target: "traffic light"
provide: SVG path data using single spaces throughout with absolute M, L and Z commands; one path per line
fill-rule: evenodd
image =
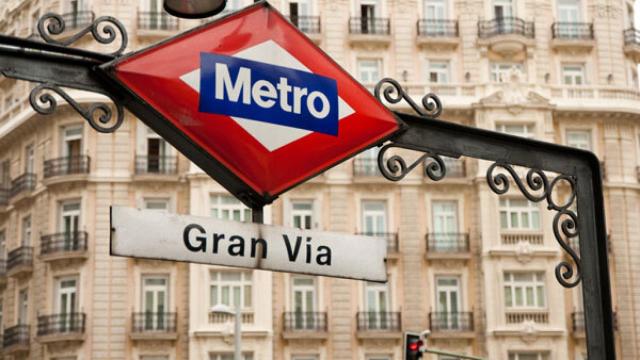
M 404 353 L 403 360 L 417 360 L 422 358 L 422 352 L 423 342 L 419 334 L 406 332 L 404 336 Z

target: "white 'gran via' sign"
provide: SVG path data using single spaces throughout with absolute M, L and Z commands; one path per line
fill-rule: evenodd
M 203 217 L 170 214 L 155 211 L 121 207 L 111 207 L 111 255 L 170 260 L 309 274 L 377 281 L 386 281 L 386 240 L 381 238 L 287 228 L 279 226 L 235 222 Z

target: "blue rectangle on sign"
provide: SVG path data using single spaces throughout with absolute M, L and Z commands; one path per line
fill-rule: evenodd
M 233 116 L 333 135 L 337 137 L 339 118 L 337 84 L 334 79 L 307 72 L 270 64 L 223 55 L 208 53 L 201 53 L 200 93 L 199 102 L 199 111 L 203 112 Z

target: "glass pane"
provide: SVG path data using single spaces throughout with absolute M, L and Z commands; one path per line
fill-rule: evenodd
M 247 307 L 247 308 L 252 306 L 252 298 L 251 285 L 245 285 L 244 288 L 244 306 Z
M 231 305 L 230 300 L 230 293 L 229 288 L 228 286 L 225 286 L 221 287 L 221 302 L 222 304 L 230 306 Z
M 213 306 L 217 304 L 218 304 L 218 288 L 216 285 L 212 285 L 210 288 L 210 305 Z
M 511 215 L 511 222 L 510 227 L 513 228 L 517 228 L 519 227 L 518 222 L 518 215 L 516 212 L 512 212 Z
M 234 286 L 233 289 L 233 303 L 234 307 L 239 307 L 241 304 L 241 288 L 238 286 Z
M 505 296 L 505 306 L 507 307 L 511 307 L 513 306 L 512 299 L 512 294 L 511 289 L 510 287 L 506 287 L 504 288 Z
M 528 286 L 527 288 L 526 286 L 526 305 L 529 306 L 534 306 L 534 293 L 533 288 Z
M 522 306 L 523 302 L 523 298 L 522 289 L 521 287 L 517 287 L 513 290 L 515 290 L 515 305 L 518 306 Z
M 545 305 L 545 299 L 544 286 L 542 285 L 538 285 L 537 288 L 537 306 L 540 307 L 544 307 Z

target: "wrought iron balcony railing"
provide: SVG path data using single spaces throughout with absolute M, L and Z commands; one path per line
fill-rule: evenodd
M 635 28 L 631 28 L 624 30 L 623 34 L 624 36 L 624 44 L 627 45 L 640 45 L 640 30 L 634 29 Z
M 86 251 L 88 244 L 88 234 L 84 231 L 80 231 L 76 232 L 65 232 L 45 235 L 41 237 L 41 255 L 47 255 L 57 253 L 82 251 Z
M 319 34 L 321 31 L 321 22 L 319 16 L 311 16 L 293 15 L 289 16 L 291 22 L 301 31 L 305 33 L 312 34 Z
M 36 175 L 32 173 L 25 173 L 12 180 L 11 183 L 10 197 L 14 197 L 24 191 L 31 191 L 35 189 L 36 185 Z
M 33 247 L 27 246 L 22 246 L 9 252 L 7 258 L 7 266 L 6 264 L 7 271 L 11 271 L 14 268 L 20 265 L 26 265 L 31 266 L 33 263 Z
M 295 332 L 301 331 L 312 332 L 327 332 L 327 312 L 286 312 L 283 314 L 284 326 L 284 331 Z
M 163 156 L 141 155 L 136 156 L 136 166 L 135 170 L 136 174 L 162 174 L 169 175 L 177 173 L 177 161 L 176 157 L 170 156 Z
M 381 18 L 359 17 L 351 17 L 349 20 L 349 32 L 352 34 L 359 34 L 382 35 L 390 35 L 390 18 Z
M 474 330 L 474 325 L 473 312 L 429 312 L 429 324 L 431 332 L 438 331 L 442 331 L 465 332 Z
M 592 23 L 559 22 L 552 23 L 552 37 L 555 39 L 587 40 L 594 40 L 594 31 Z
M 90 165 L 90 157 L 86 155 L 80 155 L 78 156 L 70 156 L 57 158 L 53 159 L 45 160 L 44 165 L 44 178 L 49 178 L 54 176 L 78 174 L 85 174 L 89 173 Z
M 29 346 L 30 340 L 30 336 L 29 332 L 30 328 L 29 325 L 24 324 L 20 324 L 4 329 L 3 338 L 3 347 L 6 349 L 12 346 L 19 345 L 25 346 Z
M 177 317 L 175 312 L 139 312 L 133 313 L 132 326 L 132 333 L 149 333 L 153 332 L 170 333 L 176 332 Z
M 91 11 L 78 11 L 62 14 L 62 17 L 65 23 L 65 30 L 75 29 L 89 25 L 95 20 L 95 14 Z
M 502 17 L 478 22 L 478 36 L 481 38 L 488 38 L 493 36 L 510 34 L 519 35 L 529 38 L 534 38 L 535 34 L 534 22 L 528 22 L 522 19 L 515 17 Z
M 75 333 L 83 334 L 85 330 L 86 315 L 83 313 L 64 313 L 60 314 L 38 316 L 37 321 L 38 321 L 37 328 L 37 336 L 42 336 L 62 334 Z
M 420 19 L 417 23 L 417 32 L 419 36 L 434 37 L 458 37 L 459 33 L 458 20 L 434 19 Z
M 361 235 L 374 237 L 386 239 L 387 245 L 387 249 L 388 253 L 395 253 L 399 252 L 399 247 L 398 232 L 369 232 L 363 231 L 365 232 L 358 232 L 357 235 Z
M 426 235 L 427 243 L 427 252 L 444 253 L 462 253 L 469 252 L 470 248 L 469 243 L 469 233 L 451 233 L 438 232 L 434 233 L 429 233 Z
M 371 312 L 365 311 L 356 313 L 357 327 L 358 331 L 401 331 L 402 328 L 401 323 L 401 312 Z
M 383 176 L 379 170 L 377 159 L 373 158 L 363 157 L 357 157 L 354 159 L 353 166 L 354 176 Z
M 137 20 L 138 29 L 147 30 L 152 30 L 171 31 L 178 30 L 179 25 L 176 17 L 171 16 L 167 13 L 163 12 L 140 12 L 139 10 Z
M 10 189 L 8 188 L 0 188 L 0 206 L 4 206 L 8 204 L 9 197 L 10 193 Z

